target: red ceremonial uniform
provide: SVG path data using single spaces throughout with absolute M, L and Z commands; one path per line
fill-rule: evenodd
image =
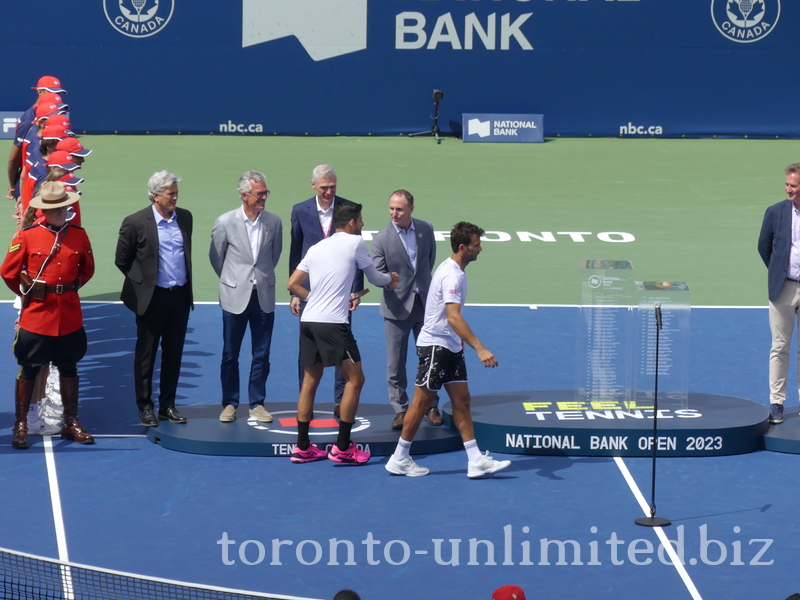
M 33 280 L 50 253 L 58 234 L 60 241 L 59 247 L 37 279 L 46 281 L 47 286 L 69 285 L 79 278 L 82 286 L 93 276 L 95 267 L 90 242 L 83 228 L 68 223 L 60 234 L 41 223 L 20 231 L 11 242 L 7 255 L 0 268 L 0 275 L 11 290 L 16 294 L 20 293 L 20 275 L 24 270 Z M 75 289 L 61 293 L 47 292 L 43 301 L 30 298 L 29 304 L 21 311 L 20 328 L 41 335 L 54 336 L 66 335 L 83 327 L 79 296 Z

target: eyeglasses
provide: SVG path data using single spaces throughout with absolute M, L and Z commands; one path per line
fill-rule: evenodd
M 270 194 L 270 190 L 265 191 L 267 192 L 256 192 L 258 193 L 249 192 L 246 194 L 259 198 L 267 199 L 268 198 Z

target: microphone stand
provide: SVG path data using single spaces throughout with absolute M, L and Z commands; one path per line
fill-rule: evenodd
M 434 112 L 431 116 L 433 120 L 430 130 L 416 133 L 409 134 L 408 137 L 426 136 L 430 135 L 434 137 L 437 144 L 441 143 L 441 137 L 450 136 L 455 135 L 440 131 L 438 123 L 440 114 L 439 104 L 440 106 L 439 100 L 434 97 Z
M 657 441 L 658 403 L 659 350 L 660 331 L 662 328 L 662 323 L 661 302 L 654 302 L 656 325 L 655 366 L 654 399 L 654 422 L 652 444 L 653 452 L 652 459 L 650 517 L 642 517 L 635 519 L 635 524 L 647 527 L 663 527 L 671 525 L 671 521 L 667 519 L 656 516 L 655 492 L 656 486 L 656 463 Z

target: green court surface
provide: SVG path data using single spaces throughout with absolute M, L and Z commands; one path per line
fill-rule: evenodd
M 478 262 L 470 268 L 470 303 L 523 304 L 575 304 L 579 302 L 579 259 L 631 259 L 636 279 L 686 281 L 691 287 L 693 305 L 766 305 L 766 271 L 755 249 L 765 207 L 783 198 L 784 166 L 800 160 L 800 141 L 731 139 L 549 139 L 543 144 L 467 144 L 448 138 L 439 145 L 427 138 L 376 137 L 83 136 L 82 143 L 93 151 L 79 175 L 83 176 L 81 210 L 97 258 L 97 275 L 81 295 L 88 300 L 117 300 L 122 277 L 112 263 L 117 233 L 122 217 L 148 205 L 146 185 L 150 174 L 164 168 L 181 176 L 179 205 L 194 212 L 194 248 L 195 298 L 199 301 L 216 301 L 217 280 L 206 258 L 213 220 L 240 203 L 235 186 L 242 171 L 253 169 L 266 173 L 271 194 L 267 208 L 283 218 L 285 235 L 279 282 L 288 276 L 289 219 L 292 205 L 311 196 L 310 175 L 315 165 L 328 162 L 338 170 L 340 196 L 364 204 L 365 231 L 377 231 L 388 222 L 387 200 L 393 190 L 404 187 L 416 195 L 416 217 L 431 221 L 436 230 L 447 231 L 459 220 L 473 221 L 491 233 Z M 9 240 L 13 233 L 13 220 L 4 218 L 0 235 Z M 439 259 L 449 255 L 449 243 L 438 243 Z M 379 301 L 375 293 L 364 300 Z

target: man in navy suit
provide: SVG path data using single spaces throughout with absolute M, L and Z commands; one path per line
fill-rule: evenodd
M 289 259 L 289 275 L 293 274 L 310 247 L 333 234 L 335 230 L 333 223 L 333 206 L 344 199 L 336 195 L 337 177 L 335 170 L 329 165 L 324 164 L 313 168 L 311 185 L 315 192 L 314 197 L 293 206 L 291 216 L 291 241 Z M 339 417 L 339 409 L 345 384 L 343 377 L 337 369 L 335 377 L 335 416 Z M 293 315 L 300 316 L 304 304 L 298 296 L 293 296 L 290 305 Z M 353 284 L 352 292 L 357 292 L 363 290 L 363 272 L 357 269 Z M 299 387 L 302 388 L 304 373 L 302 361 L 298 358 Z M 361 300 L 356 297 L 351 303 L 351 311 L 356 309 Z
M 136 313 L 137 337 L 134 360 L 134 384 L 141 425 L 157 427 L 159 418 L 176 423 L 187 422 L 174 405 L 189 315 L 193 306 L 191 257 L 192 213 L 177 206 L 179 177 L 166 171 L 161 171 L 154 174 L 147 183 L 151 205 L 125 218 L 120 228 L 114 263 L 125 276 L 120 298 L 127 308 Z M 162 347 L 158 419 L 154 413 L 154 404 L 151 397 L 153 372 L 159 343 Z
M 786 167 L 785 192 L 788 198 L 766 209 L 758 244 L 758 251 L 768 269 L 769 315 L 772 343 L 769 360 L 770 411 L 770 423 L 782 423 L 786 396 L 786 383 L 789 361 L 789 353 L 796 315 L 800 309 L 800 162 Z M 800 353 L 797 360 L 800 364 Z

